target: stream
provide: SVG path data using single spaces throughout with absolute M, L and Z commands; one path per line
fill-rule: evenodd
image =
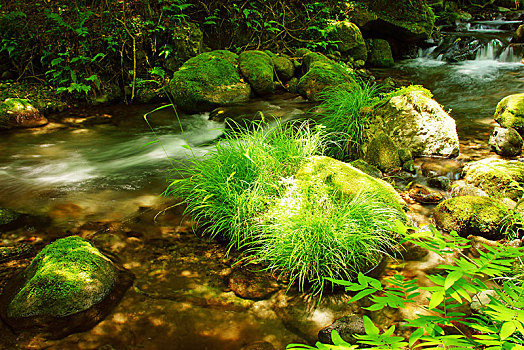
M 61 122 L 66 116 L 59 116 L 45 128 L 3 134 L 0 140 L 0 207 L 28 214 L 28 221 L 0 236 L 0 247 L 29 242 L 40 247 L 56 238 L 74 234 L 93 240 L 98 247 L 115 256 L 136 275 L 135 283 L 112 313 L 90 331 L 74 334 L 60 340 L 50 340 L 25 334 L 16 336 L 0 324 L 0 348 L 11 349 L 207 349 L 211 350 L 236 349 L 255 342 L 265 341 L 282 350 L 288 343 L 314 341 L 307 331 L 328 325 L 330 321 L 347 313 L 350 308 L 340 296 L 326 297 L 316 310 L 303 296 L 291 291 L 286 294 L 283 285 L 272 286 L 278 291 L 268 300 L 239 299 L 231 290 L 227 277 L 236 271 L 235 253 L 228 255 L 223 245 L 200 238 L 193 233 L 191 220 L 182 216 L 183 208 L 174 205 L 173 199 L 159 196 L 190 151 L 202 156 L 222 133 L 223 124 L 209 120 L 209 114 L 175 116 L 171 108 L 159 110 L 148 117 L 151 129 L 142 116 L 158 106 L 119 106 L 105 107 L 100 113 L 111 116 L 110 122 L 86 127 L 65 125 Z M 435 98 L 456 121 L 461 145 L 461 155 L 458 162 L 493 155 L 486 144 L 494 126 L 493 115 L 497 103 L 505 96 L 524 91 L 524 68 L 519 53 L 508 47 L 508 22 L 490 21 L 466 25 L 460 33 L 448 33 L 448 37 L 456 35 L 479 37 L 479 47 L 473 59 L 450 63 L 443 58 L 445 43 L 420 50 L 418 57 L 399 62 L 393 68 L 372 70 L 377 77 L 390 76 L 402 83 L 420 84 L 432 91 Z M 249 112 L 262 111 L 280 118 L 301 115 L 312 106 L 305 101 L 292 95 L 282 95 L 263 101 L 254 100 L 242 107 Z M 0 277 L 28 264 L 29 256 L 16 264 L 0 267 Z M 447 160 L 428 159 L 417 162 L 443 163 Z

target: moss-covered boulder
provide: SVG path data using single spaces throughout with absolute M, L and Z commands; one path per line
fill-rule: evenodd
M 465 237 L 470 235 L 481 236 L 490 239 L 500 239 L 504 238 L 503 232 L 504 220 L 510 213 L 504 204 L 494 198 L 475 196 L 458 196 L 446 200 L 438 205 L 434 210 L 433 217 L 437 226 L 446 231 L 456 231 L 460 236 Z
M 495 112 L 494 119 L 502 126 L 506 128 L 513 128 L 517 130 L 520 135 L 524 135 L 524 93 L 518 94 L 510 95 L 502 99 L 498 104 Z
M 186 112 L 193 113 L 209 111 L 219 106 L 248 101 L 251 94 L 251 89 L 249 85 L 242 80 L 238 70 L 238 55 L 225 50 L 217 50 L 201 54 L 186 61 L 179 70 L 175 72 L 168 86 L 168 90 L 173 99 L 174 104 Z
M 327 37 L 328 39 L 336 42 L 338 51 L 340 52 L 345 59 L 349 59 L 353 61 L 357 61 L 359 60 L 366 61 L 367 57 L 367 50 L 365 41 L 360 30 L 357 25 L 349 21 L 337 21 L 328 26 L 326 30 Z
M 402 210 L 404 202 L 399 195 L 391 185 L 384 181 L 371 176 L 356 168 L 348 164 L 329 157 L 321 156 L 314 156 L 300 168 L 295 175 L 296 179 L 302 181 L 310 181 L 328 184 L 334 190 L 336 190 L 349 197 L 353 197 L 361 191 L 375 193 L 380 196 L 383 202 Z
M 374 67 L 390 67 L 394 65 L 394 61 L 390 45 L 386 40 L 382 39 L 367 39 L 366 42 L 368 50 L 368 58 L 367 60 L 368 64 Z
M 289 58 L 285 56 L 277 56 L 272 58 L 274 68 L 278 78 L 282 82 L 286 82 L 294 77 L 295 70 L 295 66 L 293 62 Z
M 353 82 L 352 70 L 346 66 L 332 61 L 322 56 L 320 56 L 310 64 L 307 73 L 300 78 L 297 88 L 299 94 L 303 97 L 311 101 L 319 101 L 321 92 L 325 89 L 329 87 L 349 85 Z M 307 57 L 311 55 L 306 55 Z
M 9 98 L 0 103 L 0 129 L 25 128 L 29 128 L 42 126 L 48 123 L 47 119 L 41 114 L 39 110 L 32 105 L 29 100 L 17 98 Z
M 303 49 L 304 55 L 300 57 L 302 57 L 302 65 L 303 73 L 307 73 L 313 64 L 318 62 L 321 63 L 333 64 L 335 62 L 324 55 L 320 53 L 312 52 L 306 49 L 304 51 Z
M 405 148 L 411 150 L 413 156 L 435 156 L 452 157 L 459 154 L 459 142 L 454 119 L 450 117 L 436 101 L 430 98 L 426 91 L 414 91 L 408 91 L 401 95 L 392 97 L 384 106 L 376 111 L 378 123 L 376 127 L 388 134 L 399 148 Z
M 122 294 L 132 281 L 132 277 L 117 269 L 114 264 L 97 249 L 87 241 L 77 236 L 72 236 L 55 241 L 48 245 L 33 259 L 31 263 L 23 272 L 8 283 L 0 301 L 0 314 L 6 323 L 15 328 L 29 328 L 34 327 L 49 328 L 55 333 L 74 331 L 87 327 L 93 326 L 92 321 L 97 322 L 110 311 L 109 303 L 118 301 Z M 121 292 L 118 296 L 113 292 L 117 289 Z M 100 309 L 95 309 L 100 305 L 105 305 Z M 62 323 L 59 327 L 55 322 Z
M 374 137 L 368 145 L 365 157 L 365 161 L 377 167 L 384 172 L 389 172 L 400 168 L 402 164 L 401 163 L 397 147 L 390 137 L 384 133 L 380 133 Z
M 376 166 L 372 165 L 365 161 L 361 159 L 357 159 L 357 160 L 351 162 L 350 165 L 367 174 L 375 178 L 382 178 L 382 173 Z
M 43 249 L 33 260 L 30 265 L 24 272 L 26 282 L 8 306 L 7 313 L 8 317 L 15 318 L 34 316 L 52 316 L 61 317 L 85 310 L 98 303 L 106 297 L 115 286 L 118 273 L 110 261 L 88 242 L 77 236 L 72 236 L 57 241 Z
M 524 163 L 517 161 L 512 161 L 490 158 L 484 159 L 466 164 L 463 169 L 463 174 L 466 184 L 474 186 L 481 189 L 491 196 L 498 198 L 509 198 L 517 202 L 524 194 Z
M 402 42 L 412 42 L 427 39 L 430 37 L 433 30 L 435 19 L 434 13 L 425 0 L 400 0 L 396 1 L 376 0 L 363 0 L 365 1 L 351 2 L 348 13 L 350 20 L 355 23 L 364 31 L 379 37 L 393 38 Z
M 240 54 L 239 59 L 239 65 L 241 73 L 247 80 L 256 94 L 260 96 L 268 95 L 273 93 L 273 80 L 274 76 L 273 59 L 264 52 L 253 50 L 251 51 L 246 51 Z

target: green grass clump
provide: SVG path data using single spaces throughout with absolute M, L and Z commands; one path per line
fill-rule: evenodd
M 284 186 L 282 179 L 291 176 L 303 163 L 308 157 L 323 152 L 323 137 L 320 129 L 311 130 L 307 123 L 300 124 L 293 123 L 268 129 L 261 124 L 257 124 L 254 131 L 226 131 L 224 139 L 217 143 L 211 151 L 202 158 L 193 155 L 183 167 L 177 170 L 177 178 L 167 188 L 166 193 L 182 199 L 187 206 L 186 211 L 211 237 L 221 235 L 228 239 L 231 246 L 241 247 L 251 243 L 259 230 L 256 220 L 280 192 Z
M 326 184 L 307 181 L 292 180 L 287 191 L 266 214 L 264 220 L 264 234 L 261 238 L 262 247 L 257 250 L 258 259 L 289 278 L 291 283 L 298 282 L 299 289 L 303 290 L 306 283 L 311 283 L 313 291 L 321 291 L 324 286 L 324 278 L 329 277 L 335 279 L 352 279 L 360 272 L 365 272 L 377 265 L 386 252 L 396 244 L 392 233 L 397 220 L 403 220 L 402 213 L 397 209 L 384 203 L 378 193 L 360 192 L 351 199 L 343 196 L 338 191 L 331 189 Z
M 376 105 L 380 100 L 380 86 L 375 84 L 353 82 L 350 88 L 335 87 L 324 90 L 321 94 L 322 103 L 320 106 L 321 114 L 319 122 L 326 127 L 331 136 L 331 139 L 338 147 L 331 148 L 330 155 L 340 160 L 357 159 L 363 156 L 362 145 L 367 142 L 367 135 L 366 131 L 372 118 L 372 107 Z

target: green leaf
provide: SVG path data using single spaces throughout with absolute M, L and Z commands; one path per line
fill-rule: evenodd
M 419 328 L 413 332 L 409 339 L 409 346 L 410 348 L 413 347 L 414 343 L 421 338 L 424 333 L 424 329 L 423 328 Z
M 368 316 L 363 316 L 363 320 L 366 333 L 369 335 L 377 335 L 379 334 L 379 330 L 374 324 Z
M 507 339 L 509 337 L 515 332 L 516 328 L 516 326 L 513 321 L 508 321 L 503 324 L 500 333 L 500 339 L 503 340 Z
M 432 294 L 428 308 L 429 309 L 433 309 L 439 306 L 440 304 L 444 299 L 444 291 L 438 291 Z
M 463 272 L 461 271 L 454 271 L 449 274 L 448 275 L 445 280 L 444 287 L 446 290 L 448 289 L 457 281 L 463 276 Z

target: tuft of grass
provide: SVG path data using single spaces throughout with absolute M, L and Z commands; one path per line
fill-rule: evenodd
M 309 157 L 323 152 L 323 131 L 319 128 L 313 129 L 306 123 L 292 123 L 269 128 L 260 122 L 254 126 L 254 131 L 225 131 L 225 138 L 217 143 L 211 151 L 202 158 L 193 155 L 182 168 L 176 170 L 176 176 L 164 193 L 180 198 L 187 206 L 185 213 L 190 215 L 212 237 L 220 235 L 226 238 L 230 243 L 230 247 L 239 247 L 251 244 L 260 231 L 256 220 L 280 192 L 283 185 L 281 179 L 291 176 L 303 163 Z
M 381 87 L 377 84 L 362 82 L 354 82 L 350 88 L 335 87 L 324 90 L 320 96 L 322 102 L 319 108 L 321 110 L 319 122 L 326 127 L 327 132 L 331 135 L 330 140 L 335 143 L 339 147 L 333 147 L 330 151 L 330 155 L 340 160 L 357 159 L 363 156 L 362 146 L 367 142 L 368 137 L 366 132 L 372 117 L 373 107 L 381 101 L 380 95 Z
M 306 283 L 311 285 L 313 291 L 322 292 L 326 277 L 334 279 L 354 279 L 359 272 L 368 271 L 379 263 L 383 257 L 396 243 L 393 232 L 397 221 L 404 219 L 398 210 L 384 203 L 377 193 L 361 192 L 351 199 L 345 198 L 339 193 L 331 189 L 327 185 L 306 181 L 292 180 L 286 192 L 264 216 L 263 233 L 259 239 L 262 246 L 256 249 L 257 261 L 268 264 L 269 269 L 278 271 L 289 278 L 291 284 L 297 282 L 300 290 L 305 290 Z

